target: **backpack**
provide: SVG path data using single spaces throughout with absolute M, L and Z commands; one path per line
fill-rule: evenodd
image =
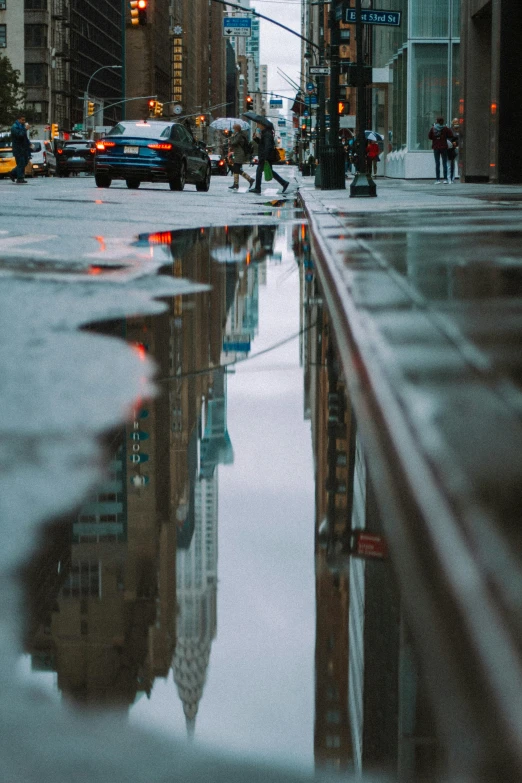
M 254 144 L 243 135 L 242 138 L 242 145 L 244 152 L 249 158 L 253 155 L 254 151 Z

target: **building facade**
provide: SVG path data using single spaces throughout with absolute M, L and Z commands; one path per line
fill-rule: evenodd
M 397 28 L 376 27 L 374 34 L 373 65 L 379 69 L 387 69 L 387 76 L 380 71 L 385 97 L 375 105 L 374 122 L 385 137 L 385 175 L 399 178 L 434 178 L 433 156 L 428 133 L 436 118 L 442 115 L 448 123 L 459 115 L 460 85 L 460 0 L 382 0 L 382 9 L 401 11 L 401 26 Z M 387 106 L 386 112 L 378 112 L 377 105 Z
M 463 0 L 462 17 L 462 73 L 463 77 L 462 104 L 461 158 L 464 177 L 466 182 L 488 181 L 508 184 L 522 182 L 522 153 L 513 139 L 514 130 L 519 127 L 522 116 L 522 79 L 520 42 L 522 25 L 522 6 L 518 0 Z

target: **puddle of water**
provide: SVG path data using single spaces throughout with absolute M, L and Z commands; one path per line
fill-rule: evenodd
M 301 323 L 300 290 L 312 284 L 313 273 L 306 225 L 236 226 L 141 235 L 137 243 L 166 246 L 172 258 L 160 274 L 186 278 L 211 286 L 211 291 L 168 298 L 164 314 L 110 322 L 93 330 L 126 339 L 140 356 L 153 358 L 158 366 L 159 396 L 137 404 L 126 427 L 106 440 L 111 465 L 106 480 L 73 515 L 47 526 L 40 547 L 24 572 L 27 601 L 21 676 L 80 709 L 112 709 L 128 716 L 130 723 L 173 736 L 184 736 L 243 755 L 311 770 L 314 763 L 314 666 L 315 618 L 313 466 L 301 360 L 306 333 Z

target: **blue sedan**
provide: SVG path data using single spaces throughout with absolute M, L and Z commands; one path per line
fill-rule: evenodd
M 149 120 L 141 121 L 121 121 L 104 138 L 97 142 L 94 169 L 96 185 L 101 188 L 110 187 L 112 181 L 116 179 L 125 180 L 128 188 L 138 188 L 141 182 L 168 182 L 171 190 L 182 191 L 186 183 L 195 184 L 198 191 L 208 192 L 211 176 L 211 164 L 203 142 L 197 142 L 188 130 L 180 123 Z

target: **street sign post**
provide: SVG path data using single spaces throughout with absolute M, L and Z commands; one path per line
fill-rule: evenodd
M 310 74 L 319 75 L 330 75 L 330 67 L 328 66 L 312 66 L 308 69 Z
M 398 27 L 401 23 L 401 12 L 372 9 L 361 10 L 361 22 L 364 24 L 373 24 Z M 349 24 L 356 24 L 357 20 L 357 10 L 343 4 L 337 7 L 336 14 L 339 20 Z
M 223 35 L 226 37 L 240 36 L 245 37 L 251 37 L 252 21 L 251 17 L 243 16 L 233 16 L 225 17 L 223 19 Z

